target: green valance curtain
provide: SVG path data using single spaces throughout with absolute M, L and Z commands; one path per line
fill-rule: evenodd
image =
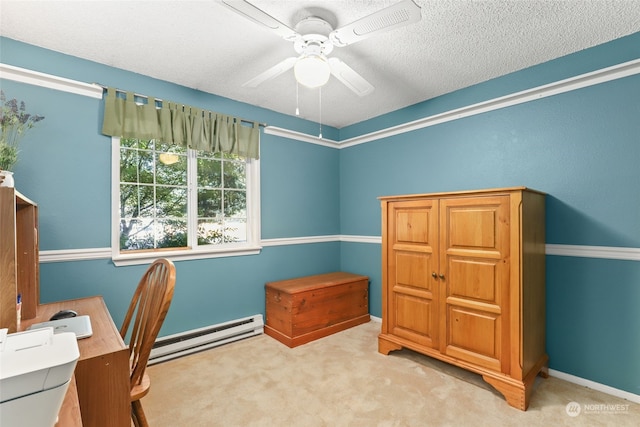
M 126 98 L 117 96 L 117 89 L 107 87 L 102 133 L 111 136 L 144 139 L 155 139 L 167 143 L 204 151 L 228 153 L 250 158 L 259 159 L 259 123 L 255 122 L 248 126 L 242 124 L 242 119 L 171 102 L 157 100 L 152 97 L 147 97 L 147 103 L 136 103 L 134 92 L 126 92 Z

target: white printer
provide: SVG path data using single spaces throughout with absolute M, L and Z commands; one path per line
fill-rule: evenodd
M 54 426 L 67 389 L 79 357 L 79 351 L 76 336 L 73 332 L 54 334 L 53 327 L 45 328 L 10 334 L 4 329 L 0 330 L 0 426 L 15 427 Z

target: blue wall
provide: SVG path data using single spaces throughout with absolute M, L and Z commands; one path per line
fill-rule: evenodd
M 377 196 L 524 185 L 547 193 L 547 244 L 554 244 L 640 248 L 640 74 L 613 81 L 339 150 L 263 134 L 261 159 L 262 239 L 333 235 L 380 236 L 380 210 Z M 15 175 L 19 190 L 40 204 L 41 250 L 107 247 L 110 243 L 110 139 L 100 134 L 102 101 L 12 82 L 1 81 L 7 96 L 24 99 L 29 109 L 47 117 L 27 138 Z M 547 255 L 547 346 L 550 368 L 640 395 L 640 268 L 640 262 Z M 370 276 L 370 312 L 381 316 L 380 244 L 331 241 L 326 243 L 265 247 L 259 255 L 177 262 L 179 286 L 162 334 L 169 334 L 264 311 L 264 282 L 340 269 Z M 639 58 L 640 32 L 618 40 L 338 130 L 322 127 L 326 138 L 341 140 Z M 232 114 L 313 135 L 318 125 L 263 109 L 1 38 L 2 62 L 81 81 L 100 83 Z M 114 267 L 109 259 L 41 264 L 42 302 L 98 294 L 103 294 L 116 323 L 120 322 L 130 296 L 144 266 Z

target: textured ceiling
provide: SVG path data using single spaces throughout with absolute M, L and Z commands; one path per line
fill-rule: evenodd
M 497 0 L 477 1 L 455 0 L 414 0 L 421 7 L 422 19 L 416 24 L 390 31 L 344 47 L 336 47 L 330 56 L 338 57 L 376 87 L 373 93 L 360 98 L 333 77 L 322 90 L 322 123 L 340 128 L 471 85 L 640 31 L 640 0 L 573 0 L 557 1 Z M 0 0 L 0 34 L 5 37 L 182 85 L 294 116 L 296 105 L 296 84 L 291 70 L 255 88 L 242 87 L 244 83 L 287 57 L 294 56 L 293 44 L 240 16 L 216 0 L 98 1 L 26 1 Z M 256 6 L 292 28 L 302 19 L 311 15 L 320 16 L 338 28 L 393 4 L 398 0 L 343 0 L 317 1 L 249 0 Z M 319 122 L 318 91 L 301 87 L 299 91 L 300 117 Z

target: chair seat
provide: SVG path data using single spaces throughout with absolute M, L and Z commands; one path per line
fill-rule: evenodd
M 150 380 L 149 376 L 145 373 L 141 382 L 141 383 L 135 386 L 131 390 L 131 401 L 141 400 L 140 399 L 148 394 L 150 387 Z

